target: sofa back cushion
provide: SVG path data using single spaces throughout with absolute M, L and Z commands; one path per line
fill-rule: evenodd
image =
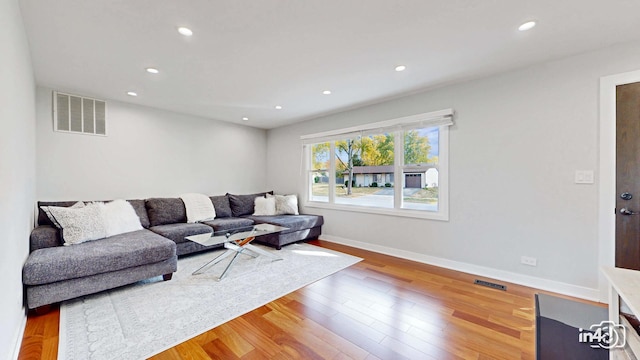
M 265 192 L 245 195 L 241 195 L 227 194 L 229 200 L 232 213 L 233 217 L 237 217 L 247 215 L 252 215 L 254 212 L 255 197 L 266 197 L 266 193 L 273 194 L 273 190 L 269 192 Z
M 30 252 L 40 249 L 44 248 L 61 246 L 63 243 L 61 238 L 59 229 L 52 225 L 41 225 L 33 229 L 30 235 Z
M 54 225 L 53 223 L 43 210 L 42 211 L 41 206 L 51 206 L 68 207 L 73 205 L 78 201 L 65 201 L 49 202 L 41 201 L 37 203 L 38 207 L 38 225 Z M 144 228 L 148 228 L 150 226 L 150 222 L 145 205 L 145 200 L 127 200 L 133 207 L 137 214 L 140 219 L 141 224 Z
M 179 198 L 150 198 L 145 201 L 145 203 L 151 227 L 161 225 L 177 223 L 187 223 L 186 209 L 183 201 Z
M 38 225 L 47 225 L 54 226 L 54 224 L 51 220 L 41 208 L 43 206 L 52 206 L 65 207 L 69 207 L 77 203 L 79 201 L 62 201 L 50 202 L 40 201 L 37 203 L 38 209 Z
M 220 196 L 211 196 L 210 198 L 215 208 L 216 218 L 223 218 L 232 217 L 232 212 L 228 195 L 222 195 Z

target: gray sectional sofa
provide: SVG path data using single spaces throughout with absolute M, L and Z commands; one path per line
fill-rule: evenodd
M 77 201 L 53 202 L 38 202 L 38 225 L 30 234 L 30 253 L 23 267 L 23 282 L 25 286 L 27 307 L 32 309 L 136 282 L 145 279 L 161 275 L 168 281 L 177 269 L 177 256 L 213 249 L 220 246 L 206 247 L 184 239 L 186 236 L 244 227 L 259 223 L 267 223 L 290 228 L 280 233 L 263 236 L 255 240 L 279 249 L 286 244 L 316 238 L 320 235 L 323 222 L 322 216 L 306 215 L 253 216 L 253 201 L 266 193 L 243 195 L 229 194 L 211 197 L 216 213 L 216 219 L 200 223 L 187 223 L 185 206 L 180 198 L 152 198 L 144 200 L 128 200 L 138 216 L 144 229 L 65 247 L 59 231 L 39 206 L 71 206 Z

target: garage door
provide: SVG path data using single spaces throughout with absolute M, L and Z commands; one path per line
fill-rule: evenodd
M 405 174 L 405 187 L 408 188 L 421 188 L 421 174 Z

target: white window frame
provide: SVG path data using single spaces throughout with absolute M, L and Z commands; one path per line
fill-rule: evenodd
M 446 109 L 438 111 L 413 115 L 406 117 L 348 128 L 300 136 L 303 147 L 304 165 L 303 179 L 305 192 L 304 199 L 304 207 L 318 208 L 416 218 L 449 221 L 449 126 L 453 124 L 453 109 Z M 429 127 L 439 127 L 438 182 L 438 211 L 406 209 L 401 207 L 403 198 L 401 185 L 403 180 L 404 160 L 403 141 L 394 141 L 394 182 L 401 186 L 394 186 L 394 208 L 383 208 L 355 205 L 335 204 L 335 141 L 344 139 L 355 133 L 375 131 L 393 133 L 396 139 L 403 139 L 405 129 L 412 128 L 427 128 Z M 325 142 L 330 142 L 329 189 L 328 202 L 311 201 L 311 145 Z

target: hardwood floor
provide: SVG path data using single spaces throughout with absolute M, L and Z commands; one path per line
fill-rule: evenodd
M 507 291 L 496 290 L 472 284 L 473 280 L 480 277 L 322 241 L 313 241 L 312 244 L 363 257 L 364 261 L 261 307 L 157 355 L 151 358 L 156 360 L 173 359 L 531 359 L 535 358 L 534 309 L 534 293 L 542 291 L 517 285 L 499 282 L 508 286 Z M 57 359 L 59 310 L 55 309 L 48 314 L 28 317 L 19 359 Z

